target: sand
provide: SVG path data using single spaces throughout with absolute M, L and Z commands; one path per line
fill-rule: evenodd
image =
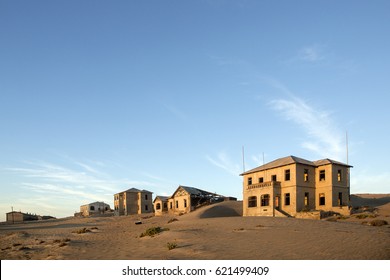
M 337 219 L 333 217 L 326 220 L 307 220 L 291 218 L 256 217 L 242 217 L 242 202 L 224 202 L 199 209 L 191 213 L 176 217 L 170 216 L 155 217 L 151 215 L 142 216 L 71 218 L 15 224 L 0 224 L 0 259 L 27 259 L 48 260 L 52 259 L 69 260 L 114 260 L 149 259 L 160 260 L 181 259 L 185 260 L 208 259 L 222 260 L 226 259 L 239 260 L 256 259 L 279 260 L 347 260 L 362 259 L 369 260 L 390 259 L 390 195 L 383 195 L 378 198 L 363 195 L 352 199 L 356 206 L 357 200 L 362 199 L 361 206 L 376 207 L 368 212 L 358 213 L 346 219 Z M 139 237 L 150 227 L 161 227 L 163 231 L 153 236 Z M 376 219 L 385 220 L 389 225 L 371 227 L 369 222 Z M 168 243 L 175 248 L 168 250 Z M 174 218 L 178 221 L 167 223 Z M 85 233 L 77 232 L 85 228 Z M 136 225 L 137 220 L 143 223 Z

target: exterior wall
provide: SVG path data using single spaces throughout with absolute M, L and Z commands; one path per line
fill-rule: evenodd
M 138 214 L 139 212 L 138 193 L 134 192 L 125 192 L 124 195 L 124 202 L 123 207 L 124 211 L 124 215 L 127 215 Z
M 154 211 L 156 216 L 160 216 L 168 212 L 168 204 L 169 206 L 168 200 L 161 200 L 160 198 L 156 198 L 154 204 Z M 158 206 L 159 204 L 159 208 Z
M 183 213 L 187 213 L 191 211 L 191 197 L 189 193 L 188 193 L 183 189 L 179 188 L 171 199 L 169 199 L 169 202 L 172 202 L 172 209 L 168 209 L 173 213 L 178 214 Z
M 341 212 L 346 213 L 349 204 L 350 188 L 349 167 L 335 164 L 328 164 L 317 167 L 298 163 L 288 165 L 243 175 L 243 216 L 268 216 L 275 215 L 274 208 L 282 213 L 288 214 L 294 216 L 299 212 L 306 210 L 319 210 Z M 266 194 L 270 195 L 269 206 L 261 206 L 261 196 Z M 289 181 L 286 177 L 286 170 L 289 170 Z M 250 207 L 249 203 L 255 203 L 256 207 Z M 263 182 L 259 183 L 259 178 L 263 178 Z M 276 178 L 276 182 L 272 182 Z
M 28 221 L 37 220 L 40 218 L 36 215 L 29 214 L 13 211 L 15 212 L 12 212 L 6 213 L 6 221 L 9 222 L 19 222 Z
M 109 211 L 110 210 L 110 206 L 108 204 L 101 202 L 96 202 L 80 206 L 80 212 L 82 215 L 83 216 L 87 216 L 95 214 L 99 214 L 105 211 Z
M 140 192 L 136 195 L 138 195 L 138 214 L 148 213 L 152 213 L 153 212 L 153 208 L 152 193 L 148 192 Z

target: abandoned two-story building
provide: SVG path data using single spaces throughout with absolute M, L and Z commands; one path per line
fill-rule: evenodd
M 336 211 L 334 212 L 344 213 L 348 212 L 350 192 L 350 185 L 349 170 L 352 166 L 334 160 L 326 159 L 315 161 L 311 161 L 293 156 L 290 156 L 278 159 L 240 174 L 243 178 L 243 216 L 271 216 L 286 215 L 295 216 L 299 211 L 313 210 Z
M 152 213 L 153 211 L 152 192 L 145 190 L 141 190 L 134 188 L 132 188 L 125 191 L 118 193 L 114 195 L 114 214 L 118 216 L 125 215 L 141 214 L 148 213 Z

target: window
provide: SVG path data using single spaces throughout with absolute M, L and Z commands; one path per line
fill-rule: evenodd
M 174 208 L 173 207 L 173 203 L 171 201 L 170 203 L 170 209 Z
M 167 209 L 168 207 L 167 208 L 167 203 L 165 201 L 163 204 L 163 209 Z
M 320 193 L 319 196 L 319 205 L 325 205 L 325 194 L 324 193 Z
M 179 207 L 178 202 L 177 200 L 176 202 L 175 205 L 176 203 L 176 208 L 178 208 Z
M 252 196 L 248 198 L 248 207 L 257 207 L 257 198 L 256 196 Z
M 263 183 L 264 181 L 263 177 L 260 177 L 259 179 L 259 183 Z
M 272 175 L 271 178 L 271 180 L 275 182 L 276 180 L 277 182 L 277 175 Z
M 304 181 L 307 182 L 309 181 L 309 170 L 308 169 L 304 169 Z
M 285 196 L 285 204 L 286 206 L 290 205 L 290 193 L 286 193 Z
M 149 195 L 145 194 L 145 200 L 148 200 L 148 196 Z
M 322 181 L 326 180 L 325 179 L 325 170 L 320 170 L 319 176 L 319 180 Z
M 342 172 L 339 168 L 338 172 L 338 176 L 337 179 L 338 177 L 338 182 L 341 182 L 342 180 Z
M 161 205 L 162 204 L 158 203 L 156 205 L 156 210 L 160 210 L 161 209 Z
M 187 201 L 188 200 L 184 199 L 184 206 L 186 209 L 187 205 Z
M 338 195 L 338 205 L 341 206 L 342 206 L 342 192 L 339 192 Z
M 269 194 L 264 194 L 266 195 L 262 195 L 261 198 L 261 206 L 269 206 L 269 202 L 270 198 Z
M 248 185 L 252 185 L 252 177 L 248 177 Z
M 94 211 L 95 209 L 95 207 L 94 206 L 90 206 L 90 211 Z
M 290 181 L 290 169 L 286 169 L 288 170 L 285 170 L 285 181 Z
M 305 192 L 304 203 L 305 206 L 308 206 L 309 204 L 309 193 L 307 192 Z
M 148 205 L 145 205 L 145 211 L 148 211 Z

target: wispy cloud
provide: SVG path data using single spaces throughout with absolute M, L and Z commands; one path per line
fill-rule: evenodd
M 325 55 L 323 51 L 323 47 L 319 45 L 314 45 L 310 46 L 307 46 L 300 49 L 298 55 L 298 59 L 309 62 L 317 62 L 325 59 Z
M 206 158 L 210 163 L 224 170 L 232 175 L 237 176 L 240 174 L 240 167 L 238 163 L 233 162 L 225 152 L 219 152 L 216 158 L 210 157 L 212 156 L 207 155 Z
M 187 115 L 176 107 L 172 105 L 164 104 L 162 105 L 173 115 L 177 118 L 184 121 L 185 120 L 187 119 Z
M 302 141 L 302 147 L 314 152 L 322 157 L 329 157 L 340 160 L 344 160 L 344 134 L 332 117 L 331 113 L 325 110 L 317 108 L 306 101 L 297 97 L 289 90 L 284 86 L 280 84 L 278 87 L 288 93 L 288 98 L 282 99 L 276 99 L 269 102 L 270 106 L 275 110 L 281 113 L 287 121 L 290 121 L 298 125 L 298 128 L 304 132 L 306 140 Z

